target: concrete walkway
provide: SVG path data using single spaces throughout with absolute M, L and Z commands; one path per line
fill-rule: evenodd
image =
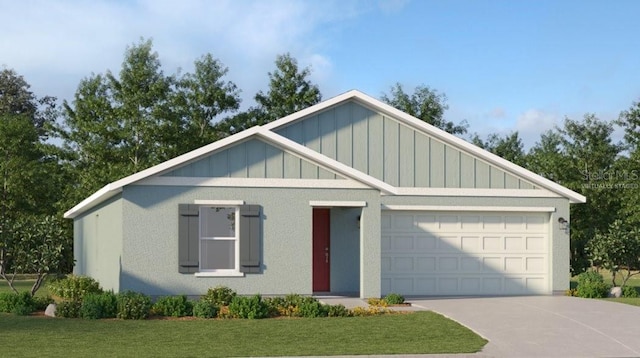
M 410 300 L 416 306 L 440 313 L 468 327 L 490 341 L 478 355 L 494 357 L 640 357 L 640 307 L 599 300 L 557 296 L 534 296 L 536 297 L 465 298 Z

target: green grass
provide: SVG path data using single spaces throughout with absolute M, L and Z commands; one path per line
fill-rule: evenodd
M 610 301 L 615 302 L 631 305 L 638 306 L 640 306 L 640 298 L 628 298 L 623 297 L 619 298 L 603 298 L 602 300 Z
M 21 292 L 26 291 L 24 292 L 29 292 L 35 281 L 36 280 L 20 280 L 16 279 L 13 283 L 17 290 Z M 0 292 L 13 292 L 5 280 L 0 280 Z M 36 296 L 44 296 L 48 295 L 48 291 L 46 286 L 46 282 L 41 285 L 41 286 L 37 292 L 36 291 Z
M 464 353 L 477 352 L 486 344 L 485 340 L 466 328 L 438 314 L 430 312 L 413 313 L 367 317 L 296 319 L 234 320 L 153 320 L 139 321 L 60 319 L 41 317 L 23 317 L 0 313 L 0 344 L 3 356 L 37 357 L 48 356 L 82 357 L 91 356 L 129 357 L 153 357 L 202 356 L 213 357 L 260 356 L 352 355 L 391 354 Z

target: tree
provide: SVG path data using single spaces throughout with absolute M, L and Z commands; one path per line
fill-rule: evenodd
M 13 284 L 17 273 L 27 273 L 35 275 L 35 281 L 29 293 L 33 296 L 41 286 L 47 276 L 52 272 L 57 272 L 60 267 L 68 266 L 66 251 L 73 243 L 71 238 L 67 235 L 64 223 L 54 216 L 43 215 L 39 216 L 24 217 L 14 222 L 8 233 L 5 249 L 5 253 L 11 260 L 11 275 L 3 270 L 0 275 L 9 285 L 14 292 L 19 293 Z
M 580 273 L 589 267 L 590 263 L 585 250 L 587 245 L 597 232 L 605 232 L 609 226 L 617 217 L 621 204 L 621 192 L 615 189 L 615 163 L 622 146 L 612 142 L 611 135 L 614 129 L 612 123 L 602 121 L 591 114 L 586 114 L 581 122 L 566 117 L 562 128 L 556 128 L 556 132 L 548 132 L 542 136 L 540 141 L 530 151 L 527 160 L 528 169 L 541 174 L 554 181 L 586 196 L 588 203 L 571 206 L 571 269 L 574 274 Z
M 177 86 L 178 90 L 175 94 L 174 104 L 181 117 L 178 123 L 183 126 L 182 130 L 172 131 L 165 131 L 165 134 L 173 133 L 175 138 L 167 140 L 167 142 L 176 142 L 175 151 L 177 155 L 210 143 L 223 137 L 227 134 L 220 133 L 214 122 L 223 114 L 236 111 L 240 106 L 239 89 L 232 81 L 224 81 L 223 77 L 227 74 L 228 70 L 219 60 L 213 58 L 212 54 L 206 54 L 194 62 L 195 70 L 193 74 L 188 73 L 178 80 Z
M 228 69 L 210 55 L 206 55 L 195 62 L 195 73 L 183 75 L 164 75 L 158 54 L 154 52 L 151 40 L 142 40 L 126 49 L 121 70 L 117 76 L 108 70 L 105 74 L 93 74 L 80 82 L 72 105 L 65 101 L 65 125 L 61 130 L 70 159 L 68 166 L 75 175 L 77 185 L 67 194 L 75 203 L 108 183 L 160 163 L 183 153 L 201 146 L 217 138 L 212 122 L 222 113 L 236 110 L 240 102 L 235 84 L 222 80 Z
M 38 135 L 42 137 L 48 135 L 46 124 L 54 121 L 57 115 L 55 103 L 56 99 L 50 96 L 38 98 L 30 90 L 30 86 L 23 77 L 17 74 L 14 70 L 5 68 L 0 73 L 0 114 L 5 115 L 21 115 L 25 116 L 31 120 L 33 124 L 38 130 Z
M 448 108 L 446 95 L 430 88 L 424 85 L 417 86 L 412 94 L 406 93 L 400 83 L 396 83 L 390 90 L 390 95 L 384 94 L 381 97 L 382 101 L 390 105 L 427 123 L 453 134 L 461 135 L 467 132 L 468 124 L 464 121 L 456 125 L 452 122 L 444 119 L 444 113 Z
M 322 97 L 318 86 L 310 82 L 311 67 L 300 69 L 296 60 L 288 53 L 283 55 L 278 55 L 275 62 L 277 70 L 268 73 L 269 79 L 269 89 L 266 94 L 260 91 L 255 95 L 256 106 L 225 120 L 220 122 L 217 127 L 219 133 L 234 134 L 257 125 L 263 125 L 316 104 L 320 102 Z
M 491 152 L 503 158 L 521 166 L 525 165 L 525 157 L 524 146 L 517 131 L 502 137 L 497 134 L 490 134 L 484 142 L 476 133 L 472 136 L 471 140 L 474 145 Z
M 28 247 L 20 238 L 36 225 L 31 218 L 55 214 L 60 199 L 63 180 L 61 168 L 52 145 L 44 143 L 49 135 L 52 123 L 55 119 L 55 99 L 51 97 L 37 98 L 29 89 L 29 84 L 14 71 L 5 69 L 0 74 L 0 276 L 11 285 L 15 277 L 9 273 L 22 270 L 25 264 L 21 259 L 26 251 L 36 255 L 40 248 Z M 68 245 L 61 251 L 67 260 L 71 254 L 71 245 Z M 29 267 L 37 271 L 43 268 L 34 269 L 41 262 L 28 259 Z M 47 264 L 48 269 L 60 271 L 64 267 Z M 71 237 L 68 232 L 61 239 Z
M 631 107 L 621 113 L 616 123 L 624 129 L 625 135 L 624 134 L 626 154 L 617 160 L 616 165 L 616 171 L 620 189 L 624 191 L 622 198 L 622 207 L 620 211 L 620 216 L 625 218 L 625 220 L 628 224 L 637 226 L 640 225 L 640 198 L 640 102 L 633 102 Z
M 615 220 L 609 227 L 607 232 L 598 232 L 588 245 L 588 249 L 592 263 L 596 266 L 600 266 L 612 272 L 612 284 L 617 287 L 616 278 L 619 273 L 622 279 L 621 287 L 625 286 L 630 277 L 639 274 L 640 266 L 640 232 L 637 227 L 630 227 L 620 220 Z

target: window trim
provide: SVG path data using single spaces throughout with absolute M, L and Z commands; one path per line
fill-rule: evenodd
M 198 247 L 198 257 L 199 259 L 198 270 L 194 275 L 198 277 L 222 277 L 226 276 L 230 277 L 239 276 L 244 276 L 244 273 L 240 271 L 240 205 L 234 205 L 239 201 L 215 201 L 217 202 L 211 201 L 205 205 L 199 204 L 201 205 L 198 209 L 199 218 Z M 203 209 L 209 209 L 212 208 L 232 208 L 235 212 L 235 237 L 204 237 L 202 231 Z M 235 267 L 232 269 L 203 269 L 202 266 L 203 261 L 202 242 L 203 240 L 218 241 L 235 241 L 234 246 L 234 259 Z

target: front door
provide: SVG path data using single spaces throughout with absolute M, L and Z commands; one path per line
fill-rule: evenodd
M 313 292 L 330 292 L 330 259 L 329 255 L 330 251 L 330 209 L 322 208 L 313 208 L 313 215 Z

